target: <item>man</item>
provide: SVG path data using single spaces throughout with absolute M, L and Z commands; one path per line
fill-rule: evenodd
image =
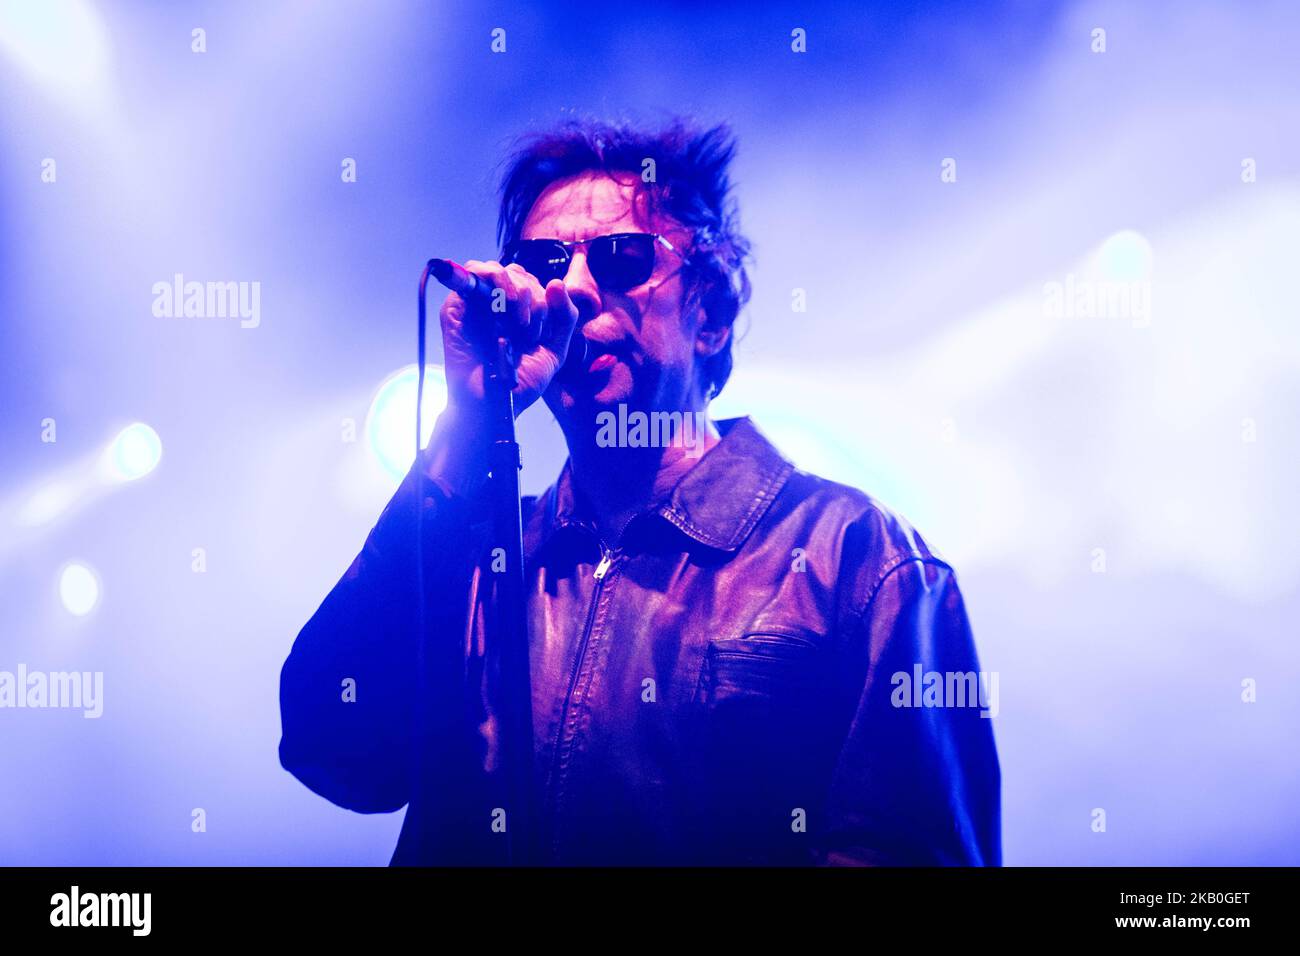
M 747 418 L 713 422 L 706 411 L 730 374 L 732 327 L 750 292 L 728 170 L 735 146 L 724 126 L 702 131 L 680 122 L 657 134 L 577 122 L 525 141 L 504 176 L 499 231 L 504 261 L 465 264 L 500 293 L 503 314 L 450 293 L 440 311 L 449 397 L 429 444 L 375 526 L 361 553 L 298 637 L 282 671 L 282 763 L 307 786 L 343 807 L 366 813 L 409 808 L 393 864 L 499 863 L 509 816 L 501 797 L 495 661 L 484 635 L 483 602 L 494 570 L 485 504 L 484 360 L 476 345 L 487 322 L 502 321 L 518 351 L 517 411 L 543 398 L 562 428 L 570 456 L 555 486 L 523 502 L 528 631 L 542 862 L 557 864 L 1000 864 L 999 768 L 989 721 L 975 706 L 920 706 L 898 688 L 918 674 L 972 675 L 980 670 L 954 572 L 909 525 L 862 492 L 796 470 Z M 415 508 L 423 507 L 429 691 L 417 700 Z M 610 416 L 680 412 L 683 425 L 668 442 L 611 441 Z M 587 340 L 583 367 L 561 372 L 576 334 Z M 416 470 L 424 468 L 425 498 L 418 502 Z

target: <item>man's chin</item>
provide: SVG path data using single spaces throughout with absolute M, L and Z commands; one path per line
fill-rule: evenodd
M 618 382 L 607 381 L 597 388 L 588 383 L 565 383 L 557 391 L 548 390 L 547 403 L 556 418 L 578 429 L 578 433 L 590 431 L 594 433 L 598 425 L 598 416 L 603 412 L 618 413 L 619 406 L 632 406 L 632 390 Z
M 563 407 L 577 409 L 588 409 L 594 412 L 613 408 L 630 401 L 633 391 L 631 378 L 625 366 L 617 365 L 608 370 L 594 373 L 585 373 L 568 378 L 558 384 Z
M 612 385 L 607 385 L 598 391 L 564 391 L 562 400 L 565 408 L 576 414 L 592 417 L 603 411 L 616 411 L 620 405 L 628 405 L 630 398 L 629 390 L 618 388 Z

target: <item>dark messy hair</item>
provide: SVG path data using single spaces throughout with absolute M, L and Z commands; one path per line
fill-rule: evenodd
M 710 326 L 732 328 L 740 310 L 749 299 L 751 290 L 746 265 L 750 255 L 750 243 L 739 231 L 738 210 L 732 194 L 729 167 L 737 149 L 733 133 L 725 123 L 703 128 L 679 117 L 655 132 L 624 124 L 574 119 L 549 130 L 524 136 L 507 159 L 501 182 L 497 238 L 501 248 L 519 238 L 530 209 L 545 190 L 555 182 L 588 171 L 631 173 L 641 180 L 641 192 L 653 210 L 670 217 L 692 233 L 691 246 L 682 252 L 690 257 L 684 296 L 685 309 L 703 308 Z M 731 335 L 721 350 L 703 363 L 702 372 L 709 400 L 718 395 L 732 371 Z

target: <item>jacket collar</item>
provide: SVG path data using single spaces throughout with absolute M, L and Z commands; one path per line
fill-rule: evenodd
M 701 544 L 718 550 L 733 551 L 739 547 L 772 503 L 794 469 L 747 416 L 716 421 L 722 439 L 685 474 L 666 499 L 649 509 Z M 540 543 L 544 545 L 557 530 L 576 526 L 594 534 L 594 522 L 582 514 L 575 499 L 570 460 L 566 460 L 558 481 L 542 495 Z

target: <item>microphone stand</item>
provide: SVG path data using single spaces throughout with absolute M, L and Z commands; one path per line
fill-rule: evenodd
M 513 349 L 508 339 L 497 336 L 494 361 L 486 368 L 485 389 L 489 412 L 490 446 L 487 490 L 492 512 L 494 546 L 503 549 L 505 572 L 492 574 L 491 602 L 485 607 L 488 647 L 496 642 L 499 686 L 500 749 L 507 796 L 506 835 L 511 865 L 533 865 L 539 861 L 538 820 L 534 780 L 534 747 L 522 532 L 520 473 L 522 461 L 516 436 L 513 391 L 517 383 Z
M 513 391 L 517 383 L 513 350 L 507 338 L 494 335 L 487 343 L 494 358 L 484 367 L 489 436 L 487 494 L 491 509 L 493 550 L 503 549 L 505 571 L 493 574 L 485 614 L 488 663 L 494 652 L 498 666 L 498 723 L 500 764 L 506 798 L 505 842 L 510 865 L 535 865 L 541 861 L 540 821 L 533 768 L 534 749 L 519 472 L 522 462 L 516 436 Z M 422 412 L 426 342 L 426 285 L 438 262 L 432 259 L 425 267 L 419 284 L 417 398 L 416 423 L 418 503 L 417 512 L 418 680 L 423 700 L 416 712 L 427 715 L 429 694 L 423 544 L 424 465 L 421 460 Z M 426 754 L 417 755 L 420 793 L 432 793 L 431 768 Z

